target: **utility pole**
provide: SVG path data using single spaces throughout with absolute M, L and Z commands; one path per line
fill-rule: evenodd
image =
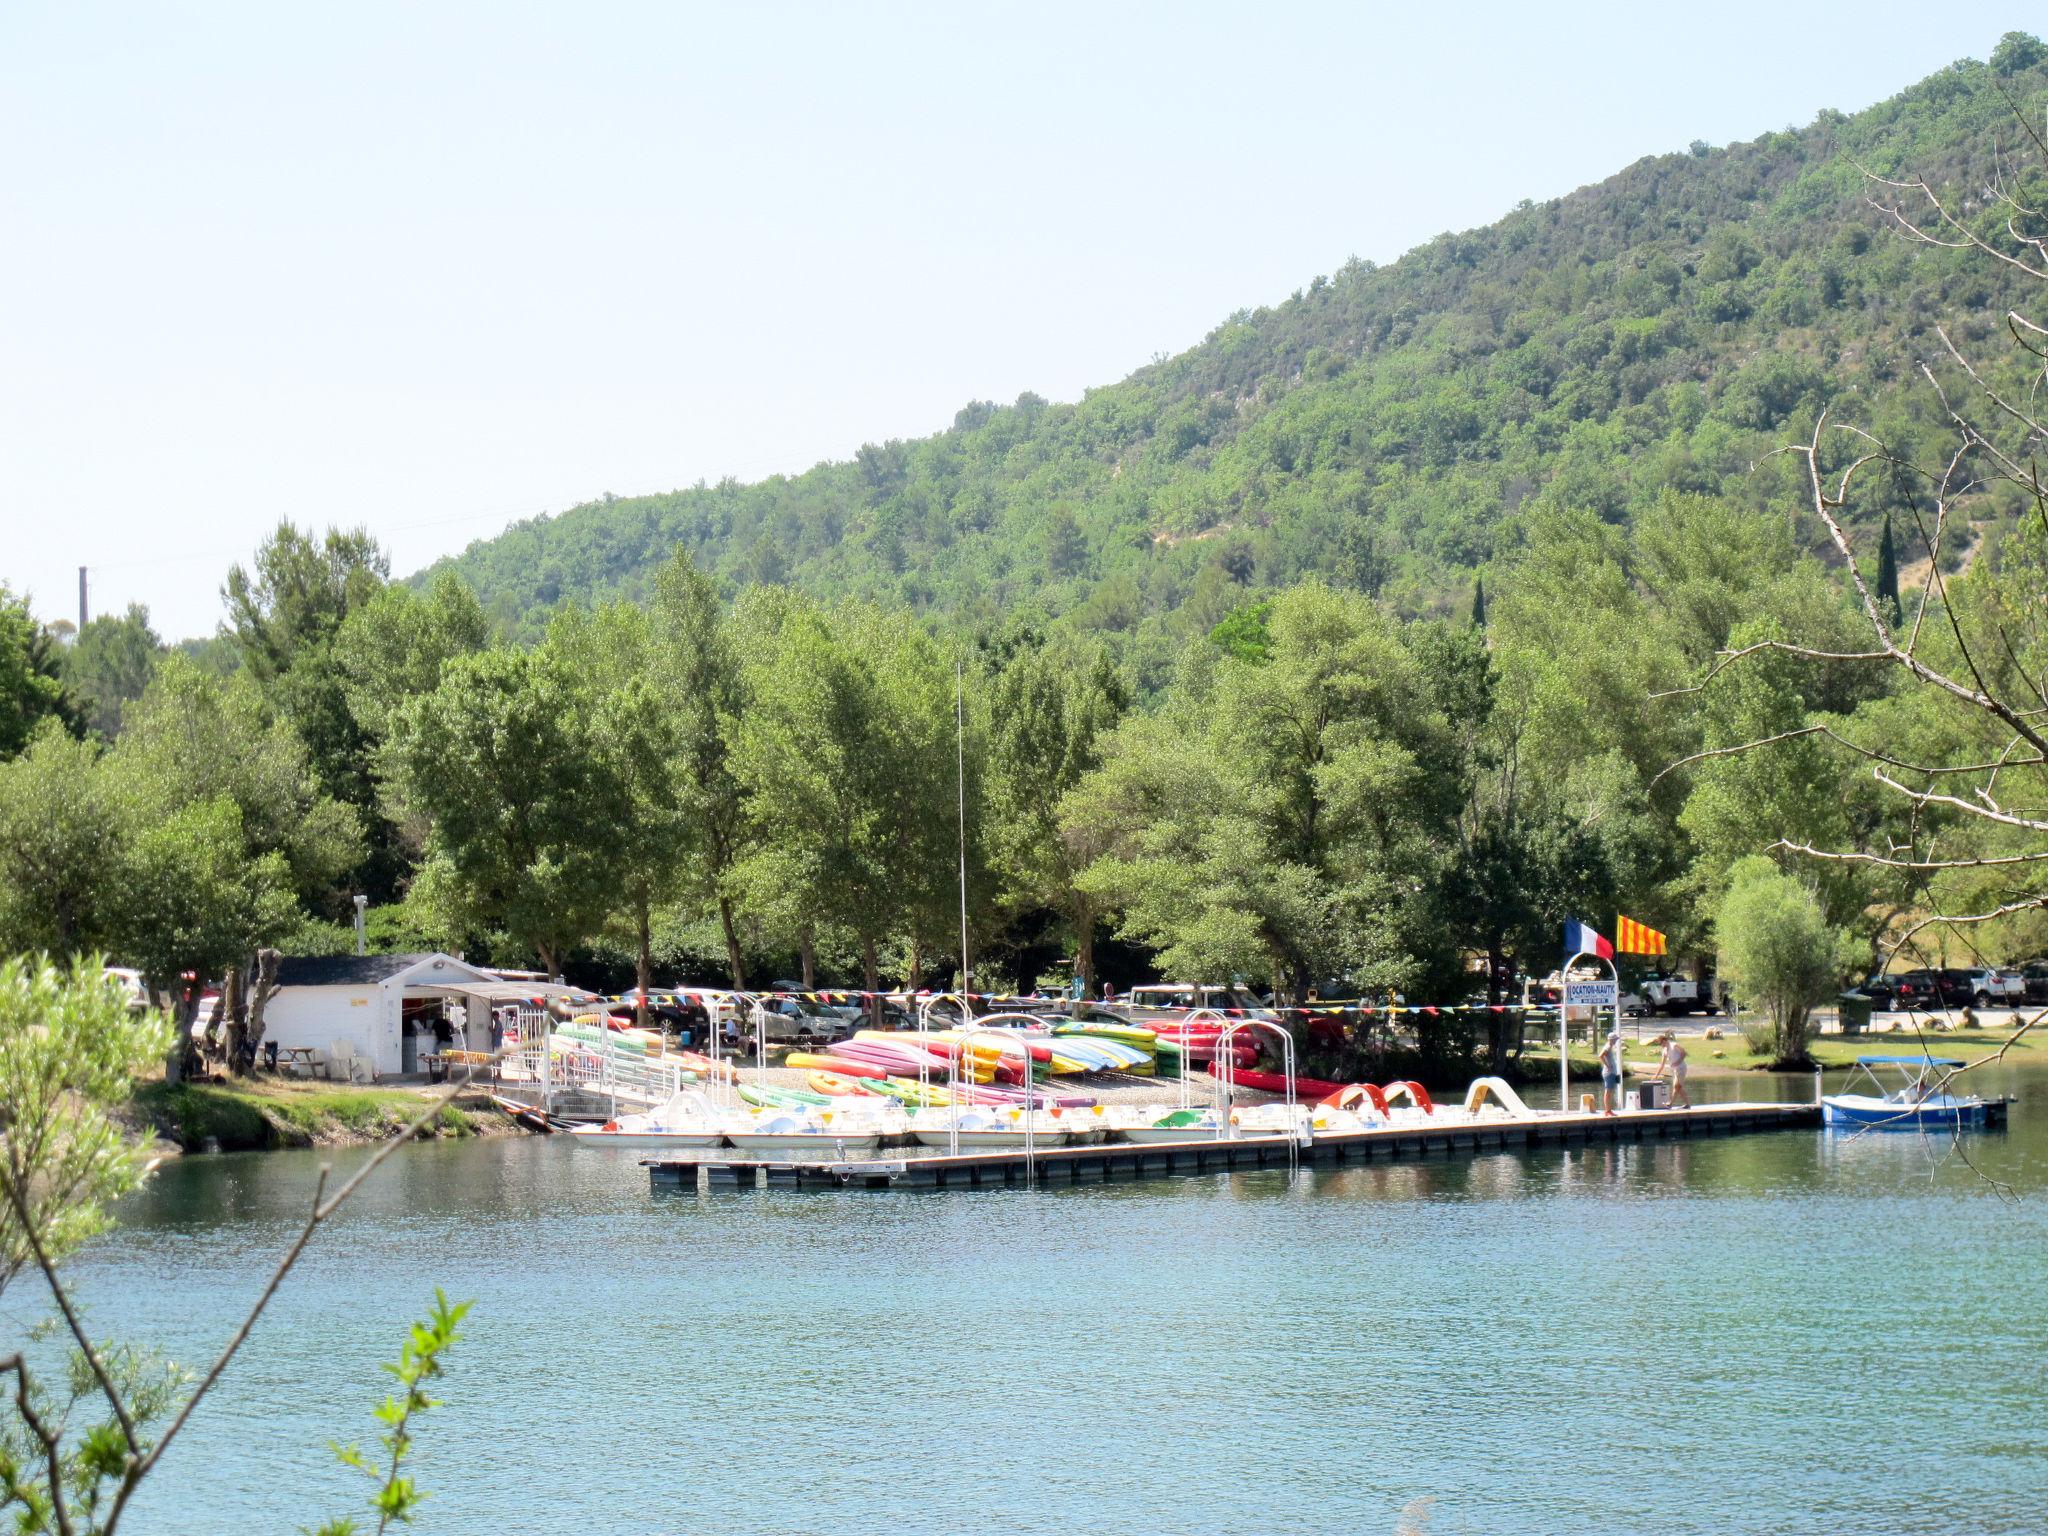
M 81 565 L 78 569 L 78 629 L 81 634 L 87 623 L 88 617 L 88 602 L 87 598 L 88 582 L 87 567 Z

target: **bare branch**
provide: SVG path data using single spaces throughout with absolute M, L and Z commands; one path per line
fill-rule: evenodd
M 1734 649 L 1719 651 L 1711 668 L 1697 683 L 1648 695 L 1651 701 L 1700 693 L 1726 667 L 1753 654 L 1770 651 L 1794 655 L 1804 659 L 1839 662 L 1886 661 L 1893 659 L 1893 651 L 1843 652 L 1828 651 L 1779 640 L 1764 640 Z
M 1910 789 L 1880 771 L 1873 771 L 1873 778 L 1921 805 L 1945 805 L 1977 817 L 2026 830 L 2048 832 L 2048 821 L 2019 816 L 1989 808 L 1975 802 L 1948 795 Z
M 137 1427 L 126 1401 L 114 1383 L 100 1353 L 85 1328 L 36 1229 L 36 1225 L 23 1194 L 13 1178 L 0 1173 L 0 1185 L 19 1222 L 36 1263 L 72 1335 L 78 1345 L 121 1428 L 131 1458 L 142 1453 Z
M 1913 925 L 1887 952 L 1887 962 L 1926 928 L 1938 925 L 1960 926 L 1981 924 L 2022 912 L 2048 907 L 2048 894 L 2035 894 L 1987 911 L 1965 915 L 1931 914 Z
M 1773 850 L 1782 850 L 1825 861 L 1861 863 L 1901 869 L 1930 870 L 2008 866 L 2048 861 L 2048 850 L 2030 854 L 1950 860 L 1923 860 L 1901 859 L 1856 851 L 1835 851 L 1819 849 L 1811 845 L 1782 839 L 1768 846 Z

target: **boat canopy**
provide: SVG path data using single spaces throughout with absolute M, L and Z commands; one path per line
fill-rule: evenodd
M 1952 1058 L 1936 1058 L 1923 1054 L 1876 1054 L 1859 1056 L 1856 1060 L 1856 1065 L 1863 1066 L 1881 1064 L 1924 1065 L 1951 1067 L 1961 1067 L 1966 1065 L 1964 1060 Z

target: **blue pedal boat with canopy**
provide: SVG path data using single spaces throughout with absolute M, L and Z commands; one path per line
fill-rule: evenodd
M 1883 1130 L 1951 1130 L 1981 1127 L 2002 1119 L 2006 1101 L 1949 1092 L 1947 1086 L 1952 1073 L 1966 1064 L 1962 1060 L 1921 1054 L 1865 1055 L 1857 1058 L 1846 1087 L 1856 1089 L 1860 1078 L 1868 1080 L 1870 1091 L 1824 1095 L 1821 1100 L 1824 1124 L 1831 1128 Z

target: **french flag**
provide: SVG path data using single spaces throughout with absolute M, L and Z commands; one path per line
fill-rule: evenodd
M 1611 942 L 1590 925 L 1575 919 L 1568 919 L 1564 926 L 1565 954 L 1567 959 L 1574 955 L 1583 954 L 1593 955 L 1605 959 L 1613 959 L 1614 949 Z

